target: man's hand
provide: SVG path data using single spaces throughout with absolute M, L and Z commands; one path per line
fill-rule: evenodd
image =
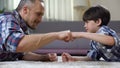
M 30 61 L 41 61 L 45 62 L 46 61 L 51 62 L 58 61 L 58 58 L 56 53 L 52 53 L 44 54 L 40 54 L 30 52 L 26 53 L 23 57 L 23 60 Z
M 58 61 L 58 58 L 56 53 L 49 53 L 48 55 L 49 59 L 51 62 L 56 61 Z

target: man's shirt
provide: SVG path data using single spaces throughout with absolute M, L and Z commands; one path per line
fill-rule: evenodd
M 0 14 L 0 51 L 6 51 L 15 52 L 16 51 L 16 47 L 17 47 L 20 41 L 27 33 L 28 28 L 26 24 L 25 23 L 25 22 L 21 17 L 17 11 L 12 12 L 14 13 L 8 13 L 10 12 L 6 13 Z
M 95 41 L 91 40 L 90 46 L 91 44 L 91 49 L 88 53 L 87 56 L 93 59 L 94 60 L 100 60 L 100 58 L 102 58 L 107 61 L 120 61 L 120 57 L 116 56 L 112 51 L 112 49 L 113 51 L 116 49 L 113 50 L 113 47 L 117 47 L 116 46 L 120 47 L 119 41 L 120 43 L 119 38 L 115 31 L 106 26 L 102 26 L 96 33 L 105 35 L 112 36 L 114 38 L 115 42 L 114 46 L 105 45 Z
M 19 60 L 23 59 L 24 53 L 20 53 L 16 52 L 16 49 L 21 39 L 27 34 L 28 34 L 28 28 L 25 21 L 23 20 L 17 11 L 12 12 L 14 13 L 8 12 L 6 12 L 2 14 L 0 14 L 0 61 L 12 61 Z

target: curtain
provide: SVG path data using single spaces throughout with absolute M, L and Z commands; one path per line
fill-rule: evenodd
M 5 9 L 5 11 L 10 11 L 14 10 L 17 6 L 20 0 L 0 0 L 0 10 Z
M 44 18 L 46 18 L 48 20 L 72 20 L 73 18 L 73 2 L 72 1 L 74 0 L 44 0 L 45 2 L 45 14 Z

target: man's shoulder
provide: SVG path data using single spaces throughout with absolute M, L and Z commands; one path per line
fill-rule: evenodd
M 0 15 L 0 20 L 5 20 L 10 21 L 11 20 L 15 20 L 14 14 L 11 12 L 5 12 L 1 14 Z
M 0 13 L 0 17 L 3 16 L 1 17 L 5 17 L 9 16 L 13 17 L 15 15 L 11 12 L 5 12 L 1 14 Z

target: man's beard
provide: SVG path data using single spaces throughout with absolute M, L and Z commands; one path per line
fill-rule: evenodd
M 32 27 L 27 24 L 27 25 L 30 29 L 35 30 L 36 28 L 37 27 Z

